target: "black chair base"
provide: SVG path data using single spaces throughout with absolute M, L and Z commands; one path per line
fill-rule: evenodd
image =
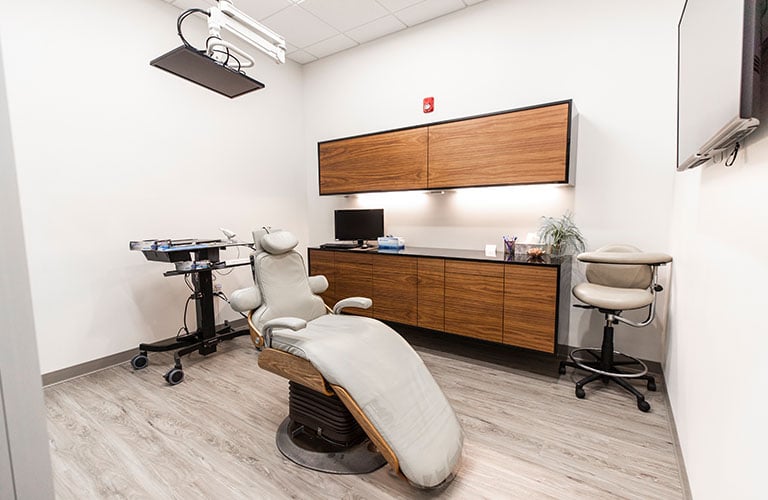
M 564 375 L 567 367 L 593 372 L 575 383 L 575 394 L 577 398 L 584 399 L 586 395 L 584 386 L 600 379 L 605 385 L 612 381 L 636 397 L 638 409 L 644 412 L 650 411 L 651 407 L 643 395 L 628 381 L 632 379 L 645 380 L 647 389 L 651 391 L 656 391 L 656 385 L 654 377 L 647 374 L 647 368 L 643 362 L 637 359 L 617 352 L 613 350 L 613 328 L 609 323 L 604 329 L 603 341 L 601 349 L 576 349 L 570 353 L 571 361 L 564 360 L 559 363 L 559 374 Z M 573 357 L 576 352 L 586 352 L 595 359 L 592 360 L 580 360 Z M 635 365 L 642 369 L 636 372 L 628 371 Z M 622 357 L 617 359 L 616 354 Z
M 377 470 L 385 465 L 386 461 L 371 442 L 366 438 L 353 446 L 340 446 L 323 439 L 302 425 L 294 422 L 288 416 L 282 423 L 277 431 L 276 444 L 280 452 L 291 461 L 305 468 L 322 472 L 336 474 L 366 474 Z
M 276 443 L 278 448 L 285 457 L 303 467 L 327 473 L 342 474 L 363 474 L 372 472 L 384 466 L 387 462 L 367 437 L 364 431 L 337 396 L 327 396 L 289 380 L 289 415 L 282 423 L 277 433 Z

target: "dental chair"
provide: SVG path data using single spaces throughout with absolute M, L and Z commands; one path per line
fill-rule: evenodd
M 628 382 L 634 379 L 646 380 L 647 390 L 656 391 L 655 378 L 648 374 L 647 366 L 639 359 L 614 350 L 614 325 L 620 322 L 637 328 L 649 325 L 655 317 L 656 294 L 663 289 L 657 282 L 657 267 L 672 262 L 672 257 L 662 253 L 643 252 L 630 245 L 607 245 L 593 252 L 579 254 L 576 259 L 586 263 L 586 273 L 587 283 L 580 283 L 573 288 L 572 294 L 583 303 L 574 306 L 589 309 L 596 309 L 605 316 L 602 344 L 600 348 L 581 348 L 572 350 L 569 355 L 571 361 L 561 361 L 558 372 L 562 375 L 566 373 L 567 366 L 591 373 L 575 383 L 575 396 L 580 399 L 585 398 L 584 386 L 594 381 L 613 382 L 635 396 L 639 411 L 648 412 L 651 408 L 644 395 Z M 647 308 L 648 312 L 645 321 L 635 322 L 621 315 L 623 311 Z
M 371 472 L 388 463 L 394 473 L 420 488 L 435 488 L 446 484 L 452 479 L 460 461 L 463 443 L 463 432 L 452 407 L 417 353 L 390 327 L 375 319 L 341 313 L 346 307 L 369 308 L 372 302 L 369 298 L 354 297 L 341 300 L 330 310 L 318 295 L 327 289 L 328 283 L 324 276 L 308 277 L 302 256 L 294 250 L 299 241 L 288 231 L 254 231 L 255 252 L 250 256 L 256 286 L 233 292 L 230 305 L 237 311 L 247 313 L 253 343 L 260 352 L 258 359 L 259 367 L 289 379 L 289 415 L 279 427 L 276 440 L 278 449 L 290 460 L 307 468 L 332 473 L 350 474 Z

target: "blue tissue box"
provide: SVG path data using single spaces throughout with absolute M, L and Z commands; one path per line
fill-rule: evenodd
M 390 236 L 384 237 L 379 237 L 377 242 L 378 244 L 378 248 L 386 250 L 391 249 L 396 250 L 405 248 L 405 243 L 403 238 L 396 237 Z

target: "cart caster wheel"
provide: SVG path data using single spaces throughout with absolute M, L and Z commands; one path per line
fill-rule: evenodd
M 647 401 L 643 400 L 638 400 L 637 405 L 639 410 L 646 412 L 650 411 L 651 407 L 649 403 Z
M 131 366 L 136 370 L 140 370 L 147 367 L 149 362 L 147 354 L 141 354 L 141 353 L 134 356 L 131 360 Z
M 655 381 L 651 379 L 652 380 L 648 380 L 647 385 L 647 389 L 650 391 L 656 391 L 657 389 L 657 387 Z
M 566 371 L 566 367 L 565 362 L 560 362 L 558 373 L 561 375 L 565 375 Z
M 181 369 L 174 367 L 167 372 L 164 376 L 165 380 L 171 385 L 176 385 L 180 383 L 184 380 L 184 373 Z
M 586 398 L 585 397 L 585 392 L 583 388 L 577 386 L 575 390 L 575 394 L 577 398 L 582 399 Z

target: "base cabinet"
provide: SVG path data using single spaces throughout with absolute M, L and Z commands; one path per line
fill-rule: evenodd
M 322 296 L 330 308 L 342 298 L 356 296 L 371 297 L 374 306 L 366 310 L 349 308 L 345 312 L 509 345 L 554 354 L 556 350 L 558 330 L 567 328 L 567 302 L 570 285 L 570 265 L 531 265 L 524 263 L 489 262 L 447 257 L 424 257 L 416 255 L 394 255 L 319 249 L 309 249 L 309 275 L 325 275 L 329 282 L 329 288 Z

